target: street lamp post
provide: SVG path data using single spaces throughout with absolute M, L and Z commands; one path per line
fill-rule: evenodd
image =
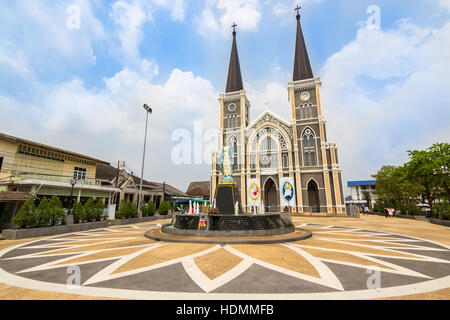
M 146 111 L 146 120 L 145 131 L 144 142 L 143 155 L 141 171 L 141 179 L 139 192 L 138 199 L 138 217 L 142 217 L 141 205 L 142 197 L 142 193 L 143 177 L 144 171 L 145 155 L 146 147 L 147 131 L 148 119 L 148 115 L 152 113 L 152 108 L 145 104 L 143 106 Z
M 70 215 L 71 213 L 71 212 L 73 205 L 73 198 L 74 186 L 76 185 L 77 181 L 77 179 L 75 178 L 71 178 L 70 181 L 71 187 L 72 185 L 70 200 L 70 205 L 67 215 Z

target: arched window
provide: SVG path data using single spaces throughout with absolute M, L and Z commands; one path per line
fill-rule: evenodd
M 304 152 L 304 166 L 310 166 L 309 159 L 309 154 L 308 152 Z
M 311 152 L 310 155 L 310 160 L 311 166 L 316 166 L 317 164 L 316 160 L 316 156 L 315 152 Z
M 232 136 L 231 136 L 228 141 L 228 145 L 231 146 L 233 157 L 233 164 L 237 166 L 238 164 L 238 145 L 236 137 Z
M 278 147 L 276 143 L 272 138 L 268 136 L 261 142 L 260 147 L 260 153 L 259 158 L 260 164 L 260 168 L 265 169 L 267 169 L 272 168 L 270 169 L 278 168 Z
M 288 156 L 289 155 L 285 154 L 283 156 L 283 166 L 284 168 L 288 168 L 289 166 L 289 161 Z
M 251 169 L 255 169 L 256 167 L 256 156 L 252 155 L 251 157 L 250 155 L 250 165 Z
M 316 156 L 316 148 L 315 135 L 313 131 L 309 128 L 307 128 L 304 132 L 303 134 L 302 143 L 304 163 L 304 166 L 315 166 L 317 165 Z
M 311 102 L 308 107 L 309 114 L 309 118 L 313 118 L 313 107 Z

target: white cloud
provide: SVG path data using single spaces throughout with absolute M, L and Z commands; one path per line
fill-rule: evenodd
M 149 179 L 171 183 L 177 183 L 180 188 L 184 189 L 191 179 L 202 179 L 209 174 L 210 167 L 206 165 L 190 166 L 178 166 L 170 163 L 170 151 L 177 144 L 170 140 L 172 131 L 182 128 L 192 132 L 194 121 L 199 121 L 205 129 L 218 127 L 218 93 L 209 81 L 190 72 L 174 69 L 165 83 L 155 84 L 150 76 L 145 76 L 140 72 L 126 68 L 109 78 L 105 78 L 103 88 L 90 88 L 79 78 L 56 85 L 42 84 L 42 89 L 35 101 L 26 102 L 0 95 L 0 126 L 4 132 L 72 150 L 112 162 L 121 159 L 126 160 L 130 168 L 137 172 L 140 166 L 145 120 L 145 112 L 142 107 L 145 102 L 154 109 L 149 121 L 148 153 L 146 175 Z M 147 61 L 142 61 L 149 71 L 155 75 L 157 66 Z M 24 127 L 23 123 L 31 124 Z
M 445 8 L 450 11 L 450 0 L 440 0 L 440 6 Z
M 22 50 L 16 48 L 16 45 L 3 40 L 0 44 L 0 65 L 5 65 L 9 69 L 13 70 L 13 72 L 21 74 L 26 74 L 30 72 L 30 68 L 28 58 L 24 54 Z
M 128 2 L 119 0 L 112 5 L 112 10 L 110 14 L 111 18 L 113 19 L 116 26 L 115 32 L 121 44 L 121 56 L 125 65 L 133 65 L 139 62 L 140 60 L 139 46 L 143 38 L 143 33 L 142 28 L 145 22 L 153 20 L 150 10 L 147 6 L 143 6 L 140 1 L 134 1 Z
M 207 0 L 200 16 L 195 19 L 198 33 L 205 37 L 214 37 L 218 35 L 225 36 L 231 34 L 231 26 L 234 22 L 238 24 L 238 29 L 245 31 L 256 31 L 262 15 L 260 8 L 260 4 L 259 0 Z
M 0 49 L 0 65 L 5 64 L 19 73 L 37 69 L 43 72 L 63 69 L 89 67 L 96 63 L 96 58 L 93 52 L 93 43 L 102 40 L 106 37 L 102 24 L 95 16 L 89 2 L 85 0 L 74 0 L 72 1 L 63 1 L 57 4 L 52 4 L 36 1 L 15 1 L 2 8 L 0 15 L 2 21 Z M 67 12 L 68 5 L 76 5 L 80 10 L 81 29 L 71 30 L 67 27 L 67 20 L 69 16 Z
M 187 4 L 186 4 L 184 0 L 153 0 L 156 5 L 162 7 L 166 9 L 170 9 L 171 13 L 171 18 L 175 21 L 184 21 L 185 17 Z
M 290 105 L 288 100 L 287 83 L 275 82 L 269 82 L 262 89 L 255 88 L 247 83 L 245 85 L 251 105 L 250 114 L 252 122 L 265 111 L 269 110 L 280 116 L 288 122 L 292 121 L 291 120 Z
M 359 179 L 368 178 L 384 164 L 400 164 L 407 160 L 407 150 L 427 147 L 436 142 L 450 141 L 450 128 L 447 123 L 450 118 L 450 94 L 445 76 L 450 73 L 450 56 L 445 53 L 450 52 L 450 23 L 436 30 L 416 26 L 408 21 L 404 20 L 399 22 L 397 28 L 385 31 L 363 28 L 358 31 L 356 38 L 327 60 L 322 71 L 323 91 L 323 107 L 328 126 L 328 138 L 334 140 L 338 143 L 345 179 Z

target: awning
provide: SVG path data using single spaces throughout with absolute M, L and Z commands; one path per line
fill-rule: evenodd
M 37 200 L 37 197 L 33 194 L 29 192 L 9 191 L 0 191 L 0 202 L 13 201 L 24 201 L 28 200 L 28 198 L 32 197 Z

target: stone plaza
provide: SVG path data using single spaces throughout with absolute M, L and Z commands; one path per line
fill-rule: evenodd
M 0 242 L 0 299 L 234 299 L 445 299 L 450 299 L 450 234 L 446 226 L 440 226 L 421 221 L 375 216 L 363 216 L 359 218 L 326 218 L 294 217 L 293 221 L 297 230 L 308 229 L 313 236 L 305 240 L 274 244 L 231 244 L 179 243 L 155 241 L 144 236 L 147 231 L 160 229 L 161 224 L 171 222 L 167 219 L 148 223 L 112 227 L 69 234 L 22 240 L 5 240 Z

